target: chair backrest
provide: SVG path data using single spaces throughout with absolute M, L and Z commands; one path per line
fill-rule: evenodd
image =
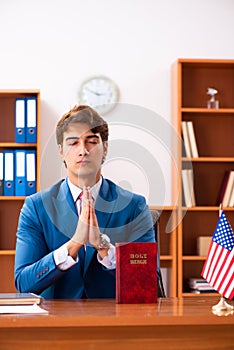
M 153 210 L 152 208 L 151 213 L 154 225 L 155 239 L 157 243 L 157 264 L 158 282 L 158 297 L 166 297 L 164 289 L 161 271 L 160 262 L 160 241 L 159 222 L 160 214 L 157 210 Z

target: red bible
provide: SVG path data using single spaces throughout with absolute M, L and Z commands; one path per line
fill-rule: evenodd
M 116 243 L 116 303 L 153 303 L 157 302 L 157 243 L 145 242 L 141 242 L 139 243 Z

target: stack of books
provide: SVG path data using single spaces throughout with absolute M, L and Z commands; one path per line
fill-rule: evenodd
M 191 293 L 201 294 L 202 293 L 216 293 L 216 292 L 209 284 L 205 279 L 201 278 L 190 278 L 189 281 L 189 285 Z
M 42 304 L 44 300 L 41 296 L 31 293 L 0 293 L 0 315 L 5 314 L 48 314 L 48 311 L 43 308 L 40 307 L 40 304 Z
M 182 133 L 184 144 L 185 151 L 186 157 L 193 158 L 198 158 L 198 150 L 195 135 L 194 131 L 193 122 L 191 121 L 182 121 Z
M 227 172 L 226 170 L 224 177 L 220 192 L 219 198 L 218 201 L 218 205 L 222 204 L 223 207 L 234 207 L 234 170 L 228 170 Z

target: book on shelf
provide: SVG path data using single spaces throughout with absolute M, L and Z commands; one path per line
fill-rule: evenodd
M 192 157 L 194 158 L 198 158 L 198 152 L 196 140 L 195 135 L 193 124 L 193 122 L 192 121 L 188 121 L 187 124 L 188 132 L 191 148 Z
M 200 290 L 196 289 L 191 289 L 191 291 L 189 292 L 197 294 L 214 293 L 218 293 L 212 288 L 210 289 L 198 289 Z
M 229 205 L 230 207 L 234 207 L 234 182 L 233 180 L 232 190 L 231 188 L 231 193 L 229 201 Z
M 184 202 L 185 206 L 190 207 L 196 206 L 195 194 L 194 190 L 193 177 L 193 173 L 192 169 L 182 169 L 182 179 L 184 198 Z
M 209 248 L 212 238 L 212 236 L 199 236 L 197 239 L 197 254 L 200 256 L 207 256 Z
M 0 152 L 0 196 L 27 196 L 32 194 L 36 192 L 36 150 L 30 149 L 13 149 L 9 150 L 7 149 Z
M 191 278 L 189 279 L 189 283 L 190 291 L 193 293 L 199 294 L 202 293 L 216 293 L 216 292 L 209 284 L 205 279 L 201 278 Z
M 4 153 L 2 152 L 0 152 L 0 196 L 3 196 L 3 192 L 4 182 L 3 184 L 4 178 Z
M 229 170 L 225 172 L 225 173 L 222 184 L 218 201 L 218 205 L 222 204 L 223 207 L 229 207 L 234 206 L 234 170 Z
M 157 303 L 157 243 L 151 242 L 131 242 L 129 243 L 116 243 L 116 303 Z
M 187 157 L 191 158 L 196 158 L 200 155 L 198 155 L 198 151 L 196 139 L 194 130 L 193 123 L 192 121 L 182 121 L 182 132 L 184 143 L 185 152 Z
M 40 296 L 33 293 L 0 293 L 0 305 L 27 305 L 40 304 L 42 303 L 44 299 Z
M 182 132 L 184 144 L 185 152 L 186 157 L 190 158 L 192 157 L 190 141 L 189 140 L 188 130 L 187 126 L 187 122 L 183 121 L 182 122 Z

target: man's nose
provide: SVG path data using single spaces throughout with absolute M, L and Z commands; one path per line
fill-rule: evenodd
M 81 142 L 80 144 L 79 151 L 79 155 L 84 156 L 84 155 L 88 155 L 89 153 L 89 152 L 85 144 L 86 143 Z

